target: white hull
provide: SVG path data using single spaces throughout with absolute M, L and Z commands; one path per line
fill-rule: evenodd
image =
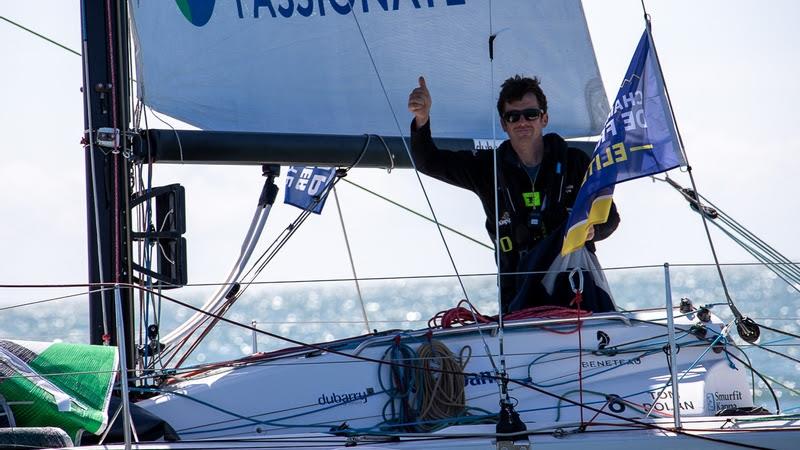
M 504 335 L 504 350 L 510 380 L 510 395 L 517 400 L 516 408 L 537 447 L 576 447 L 591 442 L 591 448 L 616 448 L 648 439 L 648 448 L 699 448 L 720 443 L 667 431 L 674 427 L 672 390 L 665 385 L 671 377 L 666 355 L 667 331 L 664 311 L 598 314 L 582 320 L 580 353 L 578 333 L 557 334 L 575 329 L 575 319 L 534 319 L 507 323 Z M 227 439 L 225 448 L 257 448 L 272 445 L 305 447 L 330 444 L 332 448 L 346 444 L 348 439 L 325 433 L 346 423 L 350 430 L 365 436 L 377 436 L 394 433 L 381 428 L 390 399 L 387 393 L 388 365 L 380 366 L 383 385 L 379 379 L 379 363 L 352 359 L 351 354 L 379 361 L 400 334 L 402 343 L 414 348 L 427 341 L 424 330 L 358 338 L 334 344 L 335 353 L 303 349 L 277 355 L 257 355 L 191 377 L 165 387 L 168 392 L 138 404 L 171 424 L 185 442 L 150 448 L 200 448 L 218 445 L 205 440 Z M 678 341 L 679 408 L 683 427 L 690 434 L 774 448 L 792 448 L 788 443 L 800 439 L 791 420 L 764 421 L 764 416 L 739 416 L 733 423 L 714 414 L 725 408 L 753 406 L 747 368 L 741 363 L 709 348 L 709 344 L 686 332 L 697 321 L 695 316 L 675 318 Z M 477 326 L 435 331 L 432 338 L 445 344 L 456 356 L 467 345 L 473 354 L 465 368 L 467 404 L 473 414 L 498 412 L 499 388 L 483 342 L 499 365 L 497 326 L 483 325 L 479 334 Z M 435 434 L 402 434 L 408 442 L 381 443 L 379 448 L 494 448 L 495 425 L 460 424 L 456 420 Z M 707 327 L 710 340 L 720 332 L 722 325 L 715 317 Z M 585 432 L 572 434 L 582 419 L 590 424 Z M 364 437 L 358 448 L 368 448 L 370 437 Z M 735 356 L 742 354 L 729 344 L 728 351 Z M 562 430 L 568 434 L 554 438 L 555 430 Z M 621 398 L 608 404 L 609 395 Z M 575 406 L 582 398 L 585 408 Z M 654 424 L 657 429 L 640 429 Z M 643 411 L 652 407 L 649 417 Z

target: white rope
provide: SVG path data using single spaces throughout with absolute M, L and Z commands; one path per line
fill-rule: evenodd
M 332 188 L 336 205 L 345 242 L 355 285 L 361 308 L 363 319 L 367 333 L 371 333 L 371 328 L 368 317 L 362 293 L 357 275 L 353 257 L 341 209 L 336 188 L 333 186 Z
M 162 118 L 149 106 L 150 111 L 153 116 L 171 129 L 175 135 L 177 142 L 179 150 L 179 155 L 181 164 L 183 164 L 184 160 L 182 145 L 181 141 L 180 136 L 175 127 L 166 121 Z
M 208 311 L 217 310 L 226 300 L 226 295 L 232 285 L 237 281 L 247 264 L 258 241 L 268 215 L 268 208 L 258 206 L 255 211 L 248 230 L 240 248 L 240 252 L 237 258 L 224 282 L 218 285 L 218 290 L 204 304 L 201 309 Z M 197 311 L 186 321 L 161 339 L 161 343 L 165 345 L 165 350 L 181 339 L 190 334 L 206 319 L 207 315 Z
M 95 166 L 95 155 L 92 119 L 91 111 L 86 110 L 86 114 L 88 125 L 87 135 L 90 159 L 92 191 L 92 206 L 94 214 L 95 235 L 97 251 L 98 265 L 98 270 L 101 281 L 105 280 L 100 232 L 99 214 L 97 186 Z M 88 45 L 85 38 L 83 42 L 84 84 L 85 107 L 88 109 L 90 104 L 89 91 Z M 102 315 L 103 335 L 109 336 L 108 314 L 106 307 L 106 299 L 101 291 L 100 299 Z

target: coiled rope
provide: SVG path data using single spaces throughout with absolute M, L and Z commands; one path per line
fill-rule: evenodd
M 466 415 L 465 378 L 463 372 L 470 355 L 465 358 L 463 353 L 470 347 L 463 347 L 460 355 L 456 357 L 445 344 L 440 341 L 430 339 L 418 348 L 417 352 L 421 362 L 416 382 L 420 408 L 419 418 L 423 423 L 419 426 L 424 430 L 431 430 L 436 427 L 440 426 L 442 419 L 451 419 Z M 430 369 L 440 369 L 446 372 L 436 372 Z
M 414 426 L 409 424 L 416 422 L 419 408 L 412 393 L 415 389 L 415 385 L 417 366 L 417 353 L 409 346 L 402 343 L 398 335 L 391 346 L 385 351 L 378 369 L 378 377 L 381 389 L 388 395 L 389 399 L 384 406 L 383 411 L 384 424 L 389 430 L 415 432 Z M 385 381 L 384 372 L 388 372 L 389 380 Z M 387 371 L 385 371 L 383 362 L 387 362 Z
M 384 364 L 379 365 L 379 381 L 381 389 L 390 397 L 383 409 L 383 428 L 391 430 L 412 432 L 431 431 L 459 422 L 461 418 L 468 416 L 466 401 L 464 369 L 471 356 L 471 347 L 464 346 L 457 357 L 442 341 L 433 340 L 429 334 L 427 341 L 421 344 L 416 351 L 408 345 L 401 342 L 401 336 L 396 336 L 391 346 L 383 353 L 382 362 L 386 362 L 387 370 L 383 369 Z
M 461 300 L 456 307 L 436 313 L 428 322 L 428 327 L 432 329 L 439 328 L 451 328 L 457 325 L 463 326 L 477 323 L 481 324 L 494 323 L 498 320 L 496 316 L 486 316 L 482 314 L 467 300 Z M 547 319 L 580 318 L 590 316 L 593 312 L 576 308 L 544 305 L 528 308 L 504 315 L 504 320 L 508 321 L 528 319 Z M 573 333 L 578 330 L 564 331 L 546 328 L 549 331 L 561 334 Z

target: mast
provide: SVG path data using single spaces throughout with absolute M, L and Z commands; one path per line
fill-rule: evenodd
M 131 260 L 129 200 L 130 196 L 129 183 L 130 164 L 128 158 L 130 150 L 125 138 L 129 120 L 129 77 L 127 27 L 127 2 L 118 0 L 81 0 L 83 60 L 83 80 L 85 133 L 85 151 L 89 282 L 93 287 L 89 297 L 90 343 L 116 345 L 118 340 L 115 330 L 114 290 L 97 291 L 98 283 L 108 288 L 116 284 L 131 284 Z M 128 367 L 133 367 L 133 316 L 131 288 L 121 288 L 122 313 L 126 338 Z

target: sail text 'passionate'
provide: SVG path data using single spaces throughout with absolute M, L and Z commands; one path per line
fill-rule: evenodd
M 279 15 L 285 18 L 289 18 L 297 14 L 304 17 L 315 15 L 323 16 L 333 13 L 344 15 L 351 13 L 351 9 L 365 13 L 372 11 L 398 11 L 401 7 L 419 9 L 426 7 L 465 5 L 466 0 L 253 0 L 253 17 L 258 18 L 267 13 L 275 19 Z M 243 9 L 241 4 L 242 0 L 236 0 L 240 19 L 244 17 Z

